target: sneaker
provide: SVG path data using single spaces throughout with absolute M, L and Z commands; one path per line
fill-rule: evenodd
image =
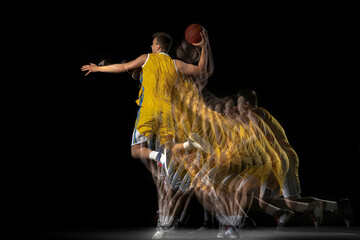
M 156 156 L 155 160 L 158 166 L 161 167 L 162 167 L 162 164 L 161 159 L 164 154 L 163 154 L 161 150 Z
M 165 233 L 164 232 L 162 229 L 158 229 L 158 231 L 157 229 L 155 233 L 152 238 L 153 239 L 159 239 L 164 238 Z
M 167 148 L 165 148 L 164 151 L 164 153 L 161 159 L 161 160 L 163 164 L 164 170 L 165 168 L 166 175 L 169 175 L 169 171 L 171 159 L 171 150 Z
M 315 207 L 313 211 L 306 211 L 307 215 L 308 213 L 313 222 L 315 226 L 315 228 L 317 228 L 322 224 L 323 216 L 323 204 L 320 202 L 314 202 L 309 204 L 315 204 Z
M 227 226 L 223 226 L 219 228 L 220 230 L 217 234 L 217 238 L 225 238 L 226 236 L 226 234 L 225 234 L 228 229 L 227 230 Z
M 209 154 L 212 152 L 212 148 L 209 142 L 204 139 L 197 134 L 195 133 L 191 133 L 189 137 L 190 141 L 191 139 L 190 143 L 192 146 L 205 152 Z
M 170 149 L 165 148 L 164 151 L 160 151 L 157 155 L 156 157 L 156 161 L 158 165 L 158 166 L 163 167 L 166 173 L 166 175 L 168 175 L 168 171 L 170 164 L 171 156 L 170 152 L 171 153 Z
M 347 228 L 350 228 L 350 223 L 353 219 L 353 212 L 350 200 L 348 199 L 342 199 L 337 201 L 338 206 L 338 210 L 337 212 L 343 219 L 345 223 Z
M 168 230 L 165 226 L 161 225 L 158 221 L 156 228 L 155 234 L 152 237 L 152 239 L 158 239 L 167 238 L 166 234 Z
M 280 210 L 274 214 L 274 217 L 277 221 L 277 229 L 279 229 L 283 227 L 289 221 L 293 218 L 294 214 L 295 213 L 290 210 L 286 209 L 282 209 Z
M 219 228 L 220 230 L 217 234 L 217 238 L 238 238 L 239 234 L 238 235 L 238 231 L 234 226 L 226 225 L 228 226 L 223 226 Z
M 226 232 L 225 231 L 225 236 L 228 238 L 238 238 L 238 233 L 237 229 L 233 226 L 230 226 Z

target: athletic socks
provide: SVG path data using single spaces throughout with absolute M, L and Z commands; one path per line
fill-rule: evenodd
M 228 216 L 222 215 L 224 216 L 218 216 L 218 220 L 221 225 L 224 226 L 240 226 L 243 217 L 240 215 L 236 215 Z
M 149 158 L 155 161 L 156 161 L 156 158 L 159 153 L 160 152 L 153 151 L 149 154 Z
M 185 150 L 189 150 L 193 147 L 191 146 L 189 141 L 185 142 L 184 142 L 183 146 Z

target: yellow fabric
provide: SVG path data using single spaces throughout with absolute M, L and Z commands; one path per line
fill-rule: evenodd
M 192 186 L 198 185 L 199 177 L 205 177 L 211 180 L 215 187 L 218 184 L 227 176 L 235 171 L 239 176 L 251 175 L 258 179 L 260 183 L 267 182 L 270 176 L 274 177 L 277 181 L 278 186 L 269 186 L 275 188 L 282 185 L 287 171 L 288 161 L 286 157 L 281 157 L 281 154 L 285 155 L 276 141 L 269 142 L 267 138 L 260 129 L 259 122 L 263 124 L 262 119 L 246 119 L 242 122 L 237 120 L 226 117 L 213 111 L 206 106 L 194 83 L 189 79 L 181 75 L 173 92 L 172 103 L 172 107 L 174 114 L 174 122 L 176 142 L 186 142 L 190 133 L 196 133 L 209 142 L 213 150 L 212 154 L 202 154 L 200 159 L 192 159 L 188 156 L 184 155 L 174 156 L 178 163 L 185 162 L 183 171 L 189 171 L 192 181 Z
M 178 78 L 174 62 L 168 54 L 162 53 L 150 53 L 145 63 L 142 68 L 142 72 L 140 77 L 141 87 L 139 94 L 139 99 L 135 102 L 140 106 L 151 108 L 163 108 L 167 110 L 170 108 L 171 94 L 172 89 Z
M 294 176 L 295 176 L 297 182 L 300 184 L 298 171 L 299 169 L 299 160 L 298 156 L 293 148 L 290 144 L 287 138 L 284 130 L 280 124 L 266 109 L 259 107 L 254 109 L 253 108 L 252 112 L 259 116 L 266 125 L 268 128 L 268 130 L 264 129 L 264 132 L 269 133 L 267 132 L 272 132 L 278 143 L 286 155 L 289 163 L 288 172 Z
M 161 145 L 167 143 L 173 139 L 174 135 L 174 130 L 171 106 L 171 93 L 178 77 L 174 62 L 166 53 L 150 53 L 145 63 L 142 68 L 142 72 L 140 78 L 141 85 L 139 93 L 139 97 L 136 102 L 140 107 L 136 121 L 135 126 L 141 135 L 145 135 L 148 139 L 152 136 L 156 134 Z
M 275 182 L 268 179 L 276 180 L 276 185 L 268 187 L 275 189 L 283 184 L 288 168 L 288 159 L 279 142 L 287 140 L 278 140 L 270 128 L 261 117 L 255 115 L 244 119 L 232 119 L 217 113 L 206 106 L 200 93 L 192 80 L 185 76 L 177 73 L 175 64 L 168 55 L 161 53 L 154 53 L 149 55 L 142 72 L 140 80 L 142 84 L 137 102 L 140 107 L 135 127 L 143 135 L 147 137 L 156 136 L 161 145 L 173 140 L 177 143 L 182 143 L 188 140 L 191 133 L 196 133 L 211 145 L 212 152 L 208 154 L 204 153 L 200 155 L 192 154 L 180 154 L 172 156 L 172 168 L 177 170 L 179 176 L 191 175 L 191 186 L 197 186 L 200 179 L 207 179 L 215 186 L 219 185 L 228 175 L 252 176 L 259 180 L 260 184 L 267 182 Z M 281 134 L 281 128 L 275 134 Z

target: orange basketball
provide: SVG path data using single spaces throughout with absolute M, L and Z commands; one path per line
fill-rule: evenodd
M 203 29 L 203 27 L 199 24 L 198 24 L 195 23 L 188 26 L 185 31 L 185 38 L 190 44 L 195 43 L 199 43 L 202 39 L 200 33 Z

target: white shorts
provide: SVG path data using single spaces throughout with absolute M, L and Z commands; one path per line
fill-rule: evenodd
M 292 175 L 289 171 L 286 175 L 282 190 L 283 192 L 283 197 L 286 198 L 300 196 L 301 190 L 300 185 L 296 179 L 296 177 Z
M 143 143 L 148 141 L 148 139 L 144 136 L 140 134 L 136 128 L 135 127 L 132 135 L 132 141 L 131 146 Z

